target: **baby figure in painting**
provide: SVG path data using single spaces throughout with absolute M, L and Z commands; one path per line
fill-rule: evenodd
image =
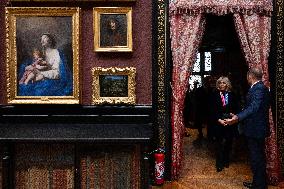
M 40 71 L 46 70 L 48 67 L 48 66 L 47 62 L 43 60 L 43 58 L 42 54 L 38 49 L 34 49 L 32 54 L 33 56 L 33 62 L 32 64 L 25 67 L 25 71 L 22 77 L 19 82 L 19 84 L 23 84 L 27 85 L 31 80 L 31 82 L 38 81 L 42 80 L 44 78 L 42 74 L 40 74 Z

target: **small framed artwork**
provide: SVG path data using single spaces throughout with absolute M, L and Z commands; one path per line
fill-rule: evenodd
M 79 15 L 80 9 L 64 7 L 59 8 L 45 7 L 30 8 L 22 7 L 8 7 L 6 10 L 6 34 L 7 38 L 6 42 L 7 50 L 6 62 L 7 72 L 7 98 L 9 104 L 79 104 Z
M 93 9 L 94 19 L 94 46 L 96 52 L 132 52 L 132 7 L 97 7 Z
M 135 104 L 136 98 L 135 92 L 135 88 L 136 82 L 135 83 L 136 68 L 132 67 L 119 68 L 117 67 L 104 68 L 100 67 L 96 67 L 92 69 L 93 83 L 93 91 L 92 100 L 93 98 L 92 104 L 128 104 L 130 105 Z

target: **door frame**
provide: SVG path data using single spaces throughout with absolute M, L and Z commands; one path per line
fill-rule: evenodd
M 165 149 L 166 158 L 165 167 L 165 176 L 166 180 L 170 180 L 171 168 L 171 120 L 170 116 L 171 104 L 171 87 L 170 89 L 172 62 L 171 57 L 169 27 L 169 0 L 159 0 L 153 1 L 152 14 L 152 21 L 153 25 L 152 34 L 153 57 L 152 62 L 152 86 L 154 118 L 155 133 L 156 139 L 155 143 L 156 147 L 161 147 Z M 272 107 L 274 114 L 274 119 L 276 127 L 276 135 L 280 157 L 281 169 L 281 173 L 284 174 L 284 156 L 280 154 L 284 154 L 284 76 L 283 72 L 284 68 L 284 63 L 283 59 L 284 55 L 283 48 L 284 50 L 283 32 L 283 14 L 284 0 L 274 0 L 274 10 L 272 18 L 271 39 L 271 48 L 269 60 L 269 69 L 271 86 L 272 100 Z

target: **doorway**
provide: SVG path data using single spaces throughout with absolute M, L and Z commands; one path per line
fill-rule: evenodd
M 202 188 L 206 186 L 208 188 L 241 188 L 241 184 L 243 180 L 248 180 L 251 175 L 245 147 L 246 147 L 243 135 L 236 135 L 233 142 L 233 148 L 231 154 L 231 161 L 230 166 L 221 172 L 217 172 L 215 166 L 215 152 L 216 144 L 214 138 L 209 138 L 208 131 L 209 126 L 205 116 L 202 116 L 202 129 L 197 128 L 196 118 L 200 113 L 200 109 L 206 114 L 206 108 L 196 101 L 205 101 L 204 96 L 199 95 L 195 95 L 195 89 L 203 85 L 207 80 L 206 78 L 210 77 L 210 86 L 213 91 L 216 87 L 216 80 L 221 76 L 227 76 L 230 80 L 232 84 L 232 90 L 235 94 L 238 100 L 240 108 L 244 105 L 244 100 L 248 87 L 246 79 L 246 75 L 248 68 L 244 57 L 242 53 L 237 34 L 234 25 L 232 15 L 220 16 L 216 16 L 208 14 L 206 17 L 206 23 L 205 32 L 200 46 L 198 50 L 197 57 L 192 69 L 189 81 L 188 95 L 185 100 L 184 118 L 186 129 L 183 148 L 184 152 L 184 166 L 181 172 L 181 178 L 178 183 L 186 187 L 191 186 L 191 188 Z M 199 134 L 201 129 L 202 135 Z

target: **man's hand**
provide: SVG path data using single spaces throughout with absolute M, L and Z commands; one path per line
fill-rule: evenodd
M 219 119 L 218 121 L 221 125 L 226 126 L 228 124 L 224 121 L 226 120 Z
M 226 119 L 225 122 L 227 125 L 232 125 L 238 122 L 238 117 L 235 115 L 231 113 L 230 115 L 233 117 L 230 119 Z

